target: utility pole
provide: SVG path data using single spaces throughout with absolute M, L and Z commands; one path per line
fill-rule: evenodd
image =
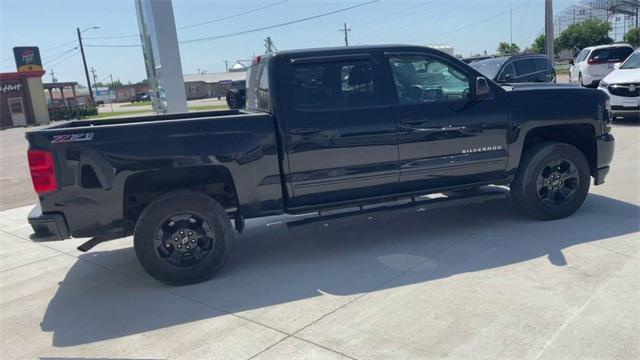
M 97 77 L 96 72 L 94 68 L 95 67 L 91 67 L 91 71 L 94 87 L 96 87 L 96 92 L 97 90 Z
M 108 87 L 108 91 L 109 95 L 111 112 L 113 112 L 113 105 L 112 90 L 114 83 L 112 74 L 109 74 L 110 78 L 110 86 Z
M 277 49 L 274 44 L 271 38 L 269 37 L 268 36 L 265 40 L 265 45 L 267 52 L 268 53 L 274 52 L 273 51 L 273 50 L 277 51 Z
M 225 63 L 225 72 L 228 72 L 228 65 L 229 61 L 227 60 L 222 61 Z
M 552 0 L 545 0 L 545 46 L 546 54 L 553 63 L 555 58 L 554 53 L 554 34 L 553 13 L 553 9 Z
M 510 8 L 510 47 L 512 43 L 513 45 L 513 24 L 512 19 L 513 21 L 513 15 L 512 8 Z
M 52 83 L 55 83 L 56 81 L 55 77 L 54 76 L 54 71 L 52 67 L 51 72 Z
M 347 47 L 349 46 L 348 39 L 348 33 L 352 30 L 349 28 L 347 28 L 347 24 L 345 22 L 344 25 L 343 29 L 340 29 L 337 31 L 344 32 L 344 36 L 345 46 Z
M 82 41 L 80 28 L 77 28 L 77 34 L 83 62 L 86 77 L 89 94 L 91 102 L 94 103 L 94 99 L 93 94 L 91 87 L 91 84 L 88 70 L 85 56 Z

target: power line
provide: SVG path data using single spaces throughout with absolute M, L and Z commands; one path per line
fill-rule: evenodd
M 335 10 L 315 15 L 302 18 L 281 23 L 242 31 L 238 32 L 214 36 L 179 41 L 179 43 L 192 43 L 213 40 L 247 34 L 286 26 L 308 21 L 342 12 L 369 5 L 381 1 L 379 0 L 372 0 L 366 2 Z
M 288 2 L 290 0 L 283 0 L 278 2 L 270 4 L 264 6 L 249 10 L 232 15 L 227 16 L 195 24 L 179 27 L 178 26 L 177 30 L 182 30 L 200 26 L 222 21 L 238 17 L 252 13 L 272 7 Z
M 73 58 L 79 54 L 79 52 L 76 52 L 67 57 L 58 61 L 48 65 L 48 67 L 52 67 L 56 65 L 60 64 L 69 60 Z
M 111 45 L 91 44 L 84 44 L 84 47 L 97 47 L 116 48 L 136 47 L 140 47 L 143 45 L 139 44 L 121 44 Z
M 77 40 L 72 40 L 74 41 L 69 41 L 58 45 L 56 46 L 41 50 L 40 53 L 42 54 L 65 46 L 73 43 L 77 43 Z M 5 62 L 14 61 L 14 58 L 7 58 L 0 60 L 0 62 Z
M 178 27 L 175 29 L 179 30 L 183 30 L 205 25 L 222 21 L 242 16 L 256 12 L 279 5 L 287 2 L 290 0 L 281 0 L 281 1 L 256 8 L 234 14 L 225 16 L 218 18 L 199 23 Z M 139 33 L 134 34 L 115 36 L 91 37 L 85 37 L 85 39 L 120 39 L 138 37 L 140 36 Z
M 427 38 L 417 38 L 409 40 L 407 42 L 423 41 L 426 39 L 431 39 L 435 37 L 440 36 L 447 35 L 453 33 L 473 27 L 490 21 L 510 13 L 513 9 L 517 9 L 521 8 L 529 2 L 526 3 L 503 12 L 501 12 L 492 16 L 467 25 L 437 34 L 431 36 Z
M 58 59 L 65 55 L 78 49 L 78 47 L 74 47 L 52 57 L 48 59 L 47 58 L 47 63 Z

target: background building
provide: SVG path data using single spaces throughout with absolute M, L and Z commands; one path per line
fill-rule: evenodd
M 189 100 L 207 97 L 215 97 L 224 98 L 229 89 L 237 89 L 244 88 L 244 84 L 246 79 L 246 71 L 236 71 L 238 70 L 222 73 L 210 73 L 200 74 L 184 75 L 184 80 L 186 93 Z
M 49 114 L 44 94 L 44 90 L 41 78 L 45 73 L 42 69 L 33 71 L 28 71 L 4 73 L 0 73 L 0 128 L 5 128 L 17 126 L 23 126 L 49 123 Z

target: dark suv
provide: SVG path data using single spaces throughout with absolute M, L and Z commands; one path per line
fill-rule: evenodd
M 485 58 L 466 59 L 466 62 L 475 69 L 498 83 L 546 82 L 556 82 L 556 74 L 552 63 L 546 55 L 538 54 L 519 54 Z

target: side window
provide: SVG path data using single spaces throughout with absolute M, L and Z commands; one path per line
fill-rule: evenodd
M 319 109 L 374 106 L 382 104 L 379 90 L 377 84 L 377 69 L 371 61 L 346 61 L 344 62 L 293 65 L 291 81 L 293 99 L 296 107 L 302 109 Z
M 515 65 L 516 71 L 519 77 L 528 75 L 534 72 L 535 72 L 533 61 L 530 59 L 522 59 L 524 60 L 519 60 L 515 61 Z
M 442 61 L 421 56 L 407 56 L 390 58 L 390 62 L 395 82 L 400 104 L 422 103 L 456 101 L 464 99 L 469 95 L 470 82 L 467 76 L 452 66 Z
M 541 71 L 545 71 L 549 69 L 549 63 L 546 59 L 542 58 L 533 58 L 534 66 L 536 72 Z
M 582 50 L 578 57 L 577 62 L 581 62 L 585 60 L 589 51 L 589 50 L 584 49 L 586 50 Z
M 504 81 L 516 77 L 516 71 L 513 62 L 509 62 L 504 68 L 499 78 L 499 80 Z

